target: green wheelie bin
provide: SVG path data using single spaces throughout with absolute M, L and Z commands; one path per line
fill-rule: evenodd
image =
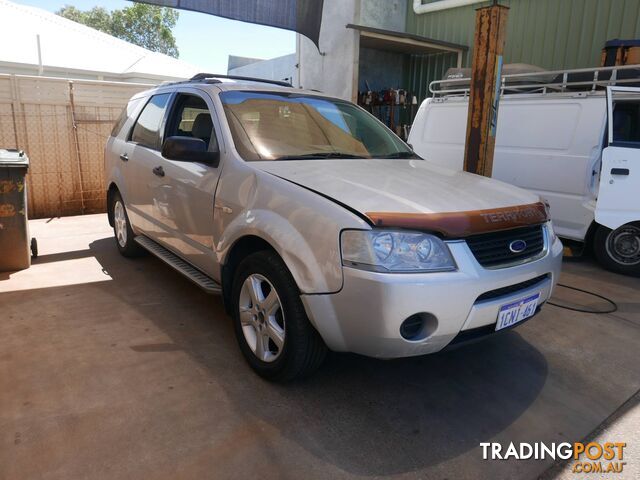
M 0 149 L 0 271 L 14 271 L 29 268 L 31 264 L 31 251 L 37 248 L 35 242 L 29 237 L 26 189 L 26 175 L 29 165 L 29 160 L 23 151 L 12 149 Z

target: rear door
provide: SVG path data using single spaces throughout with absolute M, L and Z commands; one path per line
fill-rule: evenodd
M 126 166 L 128 170 L 127 209 L 131 221 L 139 231 L 156 240 L 161 236 L 162 230 L 154 216 L 153 191 L 161 181 L 161 177 L 154 174 L 154 169 L 162 158 L 160 154 L 163 130 L 165 123 L 166 113 L 172 97 L 172 93 L 159 93 L 150 97 L 138 116 L 128 136 L 123 153 L 126 157 Z
M 129 132 L 138 115 L 140 110 L 148 100 L 142 96 L 131 100 L 127 104 L 113 128 L 105 149 L 105 175 L 109 183 L 115 181 L 126 205 L 129 211 L 129 188 L 135 188 L 130 177 L 129 165 L 128 161 L 134 147 L 127 142 Z
M 169 160 L 159 155 L 155 160 L 154 169 L 162 168 L 163 175 L 153 185 L 151 193 L 153 209 L 152 214 L 154 221 L 161 229 L 158 241 L 189 262 L 209 274 L 215 273 L 213 249 L 214 241 L 213 235 L 214 197 L 222 166 L 215 167 L 197 162 Z M 183 87 L 178 89 L 172 103 L 164 130 L 163 138 L 178 136 L 203 139 L 211 151 L 221 150 L 218 140 L 220 136 L 220 129 L 212 101 L 207 93 L 193 88 Z
M 608 126 L 608 145 L 603 151 L 599 190 L 595 217 L 598 224 L 614 229 L 630 222 L 640 220 L 640 88 L 626 87 L 607 87 Z

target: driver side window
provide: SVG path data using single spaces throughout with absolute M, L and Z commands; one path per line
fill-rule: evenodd
M 205 101 L 200 96 L 189 94 L 179 94 L 176 99 L 172 113 L 168 123 L 165 138 L 174 136 L 198 138 L 204 141 L 208 149 L 210 145 L 217 147 L 217 142 L 213 125 L 211 114 Z

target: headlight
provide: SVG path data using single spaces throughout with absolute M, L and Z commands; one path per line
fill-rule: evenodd
M 342 232 L 341 243 L 343 265 L 358 268 L 383 272 L 424 272 L 456 270 L 456 265 L 445 243 L 437 237 L 429 234 L 409 232 L 380 230 L 363 231 L 357 230 L 347 230 Z

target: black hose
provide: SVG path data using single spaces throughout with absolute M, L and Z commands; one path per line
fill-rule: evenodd
M 563 284 L 558 283 L 557 286 L 562 287 L 587 294 L 596 297 L 605 301 L 611 305 L 610 309 L 601 311 L 597 310 L 589 310 L 576 308 L 564 305 L 557 304 L 549 301 L 545 302 L 549 305 L 555 306 L 561 308 L 577 312 L 595 314 L 607 314 L 616 312 L 618 309 L 618 305 L 612 300 L 608 298 L 598 294 L 589 291 Z

